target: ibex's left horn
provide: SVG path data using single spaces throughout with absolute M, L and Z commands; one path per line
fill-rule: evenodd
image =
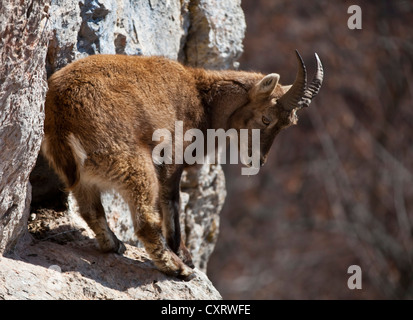
M 303 60 L 298 51 L 296 49 L 296 55 L 299 65 L 298 71 L 294 83 L 290 89 L 279 99 L 278 98 L 277 104 L 281 106 L 284 109 L 289 111 L 297 108 L 299 103 L 302 99 L 306 90 L 307 78 L 306 68 Z

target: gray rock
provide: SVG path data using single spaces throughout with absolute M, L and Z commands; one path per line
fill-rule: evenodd
M 100 54 L 161 55 L 176 60 L 181 47 L 182 40 L 185 36 L 184 19 L 181 18 L 181 10 L 186 1 L 181 5 L 180 1 L 163 0 L 153 1 L 138 1 L 132 2 L 125 0 L 88 0 L 74 1 L 52 0 L 52 28 L 55 34 L 54 41 L 58 49 L 51 53 L 55 66 L 62 67 L 72 60 L 93 54 Z
M 211 69 L 237 69 L 239 65 L 237 61 L 243 50 L 242 41 L 244 37 L 246 27 L 245 18 L 241 6 L 241 0 L 226 1 L 210 0 L 195 0 L 190 2 L 189 6 L 190 16 L 190 27 L 185 48 L 186 60 L 187 64 L 198 67 L 203 67 Z
M 175 278 L 167 277 L 156 269 L 143 249 L 127 245 L 127 252 L 122 256 L 111 254 L 101 254 L 90 248 L 91 241 L 84 240 L 76 243 L 69 243 L 64 246 L 50 241 L 39 242 L 16 255 L 5 257 L 0 257 L 0 300 L 7 299 L 34 299 L 38 300 L 63 299 L 81 300 L 88 299 L 137 299 L 141 300 L 152 299 L 223 299 L 203 272 L 196 270 L 193 278 L 189 281 L 182 281 Z
M 45 66 L 48 32 L 46 27 L 47 21 L 48 0 L 33 1 L 31 4 L 13 0 L 6 0 L 1 2 L 0 11 L 0 141 L 0 254 L 11 249 L 18 239 L 27 229 L 26 225 L 29 212 L 31 190 L 28 179 L 37 157 L 43 133 L 43 123 L 44 119 L 43 104 L 47 87 Z
M 27 237 L 20 241 L 14 252 L 0 259 L 0 299 L 179 299 L 221 299 L 220 295 L 203 272 L 196 270 L 190 281 L 181 281 L 175 278 L 167 276 L 157 270 L 144 249 L 134 246 L 126 245 L 127 250 L 123 255 L 111 254 L 102 254 L 97 249 L 93 234 L 83 219 L 74 211 L 56 214 L 54 210 L 42 210 L 28 223 L 35 240 Z
M 82 21 L 80 14 L 79 0 L 52 0 L 50 10 L 49 28 L 52 34 L 49 44 L 47 58 L 47 65 L 48 77 L 54 72 L 75 60 L 78 53 L 77 48 L 77 40 L 79 31 Z

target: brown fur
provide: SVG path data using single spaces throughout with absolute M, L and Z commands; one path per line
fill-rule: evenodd
M 156 129 L 167 128 L 173 135 L 175 120 L 183 120 L 185 131 L 191 128 L 198 128 L 204 131 L 209 128 L 261 129 L 261 162 L 264 163 L 275 135 L 283 128 L 295 122 L 295 113 L 280 110 L 275 106 L 276 100 L 286 92 L 287 88 L 278 84 L 278 75 L 274 74 L 265 77 L 261 74 L 237 71 L 209 71 L 184 67 L 176 62 L 158 57 L 144 57 L 117 55 L 95 55 L 72 63 L 51 76 L 46 101 L 45 137 L 42 146 L 43 152 L 77 200 L 81 214 L 94 232 L 102 250 L 122 253 L 126 249 L 108 227 L 100 198 L 101 191 L 110 188 L 118 190 L 129 204 L 133 217 L 135 231 L 158 268 L 168 274 L 183 277 L 189 276 L 192 272 L 188 265 L 192 266 L 190 255 L 181 240 L 179 225 L 179 182 L 184 165 L 154 165 L 151 154 L 155 144 L 152 140 L 152 134 Z M 268 125 L 263 124 L 262 115 L 272 122 Z

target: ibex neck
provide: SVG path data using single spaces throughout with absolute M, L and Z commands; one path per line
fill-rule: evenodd
M 193 72 L 197 88 L 201 96 L 206 113 L 210 115 L 210 123 L 208 127 L 215 129 L 222 128 L 228 130 L 228 120 L 235 110 L 244 105 L 249 101 L 249 92 L 253 85 L 259 81 L 264 75 L 252 72 L 234 71 L 229 70 L 221 71 L 215 71 L 200 69 L 193 69 Z

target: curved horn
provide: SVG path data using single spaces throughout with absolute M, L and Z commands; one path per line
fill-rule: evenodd
M 302 101 L 301 105 L 305 107 L 308 107 L 311 102 L 312 99 L 316 96 L 320 89 L 322 84 L 323 80 L 324 73 L 322 64 L 316 52 L 315 55 L 317 63 L 317 70 L 314 76 L 312 81 L 308 87 L 305 91 Z
M 299 65 L 298 71 L 294 82 L 292 86 L 277 102 L 284 110 L 292 111 L 295 108 L 299 107 L 299 103 L 302 101 L 303 97 L 306 92 L 307 82 L 307 77 L 306 68 L 303 60 L 298 51 L 296 49 L 296 55 Z

